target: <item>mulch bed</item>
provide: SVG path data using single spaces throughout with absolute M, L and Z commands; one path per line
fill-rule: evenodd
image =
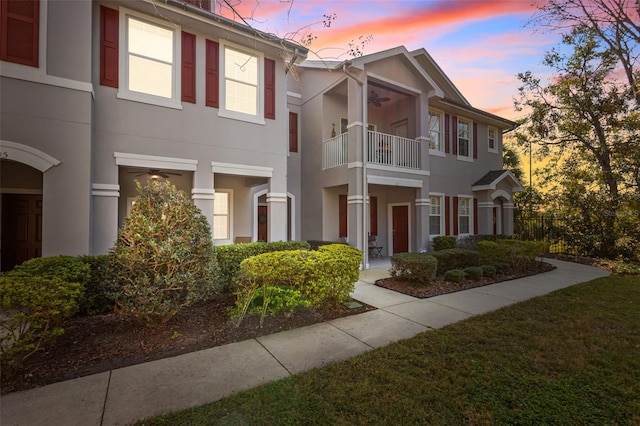
M 238 327 L 229 319 L 228 312 L 235 303 L 235 295 L 223 294 L 208 302 L 183 309 L 167 323 L 152 327 L 144 327 L 131 318 L 114 313 L 72 318 L 61 324 L 66 331 L 62 336 L 43 342 L 41 349 L 16 366 L 1 365 L 2 375 L 0 394 L 23 390 L 106 371 L 244 340 L 364 312 L 375 309 L 365 304 L 355 308 L 344 306 L 331 310 L 302 309 L 289 316 L 274 316 L 266 317 L 262 326 L 258 315 L 247 316 Z M 392 278 L 377 280 L 376 285 L 416 297 L 425 298 L 544 272 L 556 268 L 550 264 L 539 262 L 537 269 L 521 274 L 503 275 L 495 278 L 453 283 L 436 278 L 428 287 L 420 287 Z
M 442 277 L 438 277 L 431 282 L 428 286 L 420 286 L 410 283 L 397 278 L 388 278 L 377 280 L 375 284 L 381 287 L 419 298 L 427 298 L 472 288 L 480 287 L 495 283 L 537 274 L 555 269 L 555 266 L 544 262 L 536 262 L 536 266 L 531 269 L 520 273 L 504 274 L 491 278 L 484 277 L 479 280 L 464 280 L 458 283 L 445 281 Z
M 164 358 L 314 324 L 332 319 L 356 314 L 376 309 L 367 305 L 355 308 L 344 306 L 331 310 L 302 309 L 289 316 L 266 317 L 262 326 L 258 315 L 246 316 L 238 328 L 229 318 L 228 311 L 235 303 L 235 295 L 223 294 L 208 302 L 183 309 L 168 322 L 151 328 L 142 326 L 131 318 L 113 313 L 100 315 L 73 318 L 64 322 L 65 333 L 60 337 L 43 342 L 41 350 L 28 357 L 19 367 L 2 366 L 1 394 L 27 389 L 132 365 Z

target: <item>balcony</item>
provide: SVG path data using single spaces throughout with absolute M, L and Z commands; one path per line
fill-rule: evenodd
M 420 169 L 419 154 L 419 142 L 415 140 L 368 130 L 367 163 L 374 164 L 397 168 Z M 348 142 L 347 132 L 327 140 L 323 144 L 323 170 L 341 166 L 348 163 Z

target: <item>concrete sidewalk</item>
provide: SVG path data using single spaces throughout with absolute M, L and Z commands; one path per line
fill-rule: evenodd
M 362 272 L 352 297 L 379 309 L 373 311 L 245 341 L 119 369 L 3 396 L 0 400 L 0 422 L 1 426 L 18 425 L 83 425 L 124 425 L 143 418 L 196 406 L 215 401 L 236 392 L 252 388 L 264 383 L 345 359 L 401 339 L 409 338 L 423 331 L 436 328 L 585 281 L 609 275 L 606 271 L 594 267 L 554 260 L 546 260 L 557 266 L 556 270 L 533 276 L 426 299 L 419 299 L 374 286 L 375 280 L 388 276 L 389 260 L 372 263 L 372 268 Z

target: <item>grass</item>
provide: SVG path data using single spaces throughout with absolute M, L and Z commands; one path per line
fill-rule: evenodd
M 259 387 L 208 405 L 144 421 L 139 425 L 241 425 L 324 424 L 328 425 L 383 424 L 483 425 L 488 424 L 590 424 L 640 424 L 640 276 L 630 277 L 609 277 L 578 285 L 420 335 L 327 367 L 311 371 Z

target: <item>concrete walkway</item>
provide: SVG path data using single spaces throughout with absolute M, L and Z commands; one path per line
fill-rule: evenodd
M 529 277 L 426 299 L 418 299 L 372 285 L 377 279 L 388 276 L 389 264 L 387 260 L 371 263 L 371 269 L 362 272 L 352 297 L 379 309 L 373 311 L 245 341 L 110 371 L 3 396 L 0 400 L 0 422 L 1 426 L 18 425 L 83 425 L 124 425 L 143 418 L 209 403 L 234 393 L 307 370 L 346 359 L 401 339 L 409 338 L 423 331 L 436 328 L 585 281 L 609 275 L 607 271 L 588 266 L 553 260 L 547 261 L 557 266 L 556 270 Z

